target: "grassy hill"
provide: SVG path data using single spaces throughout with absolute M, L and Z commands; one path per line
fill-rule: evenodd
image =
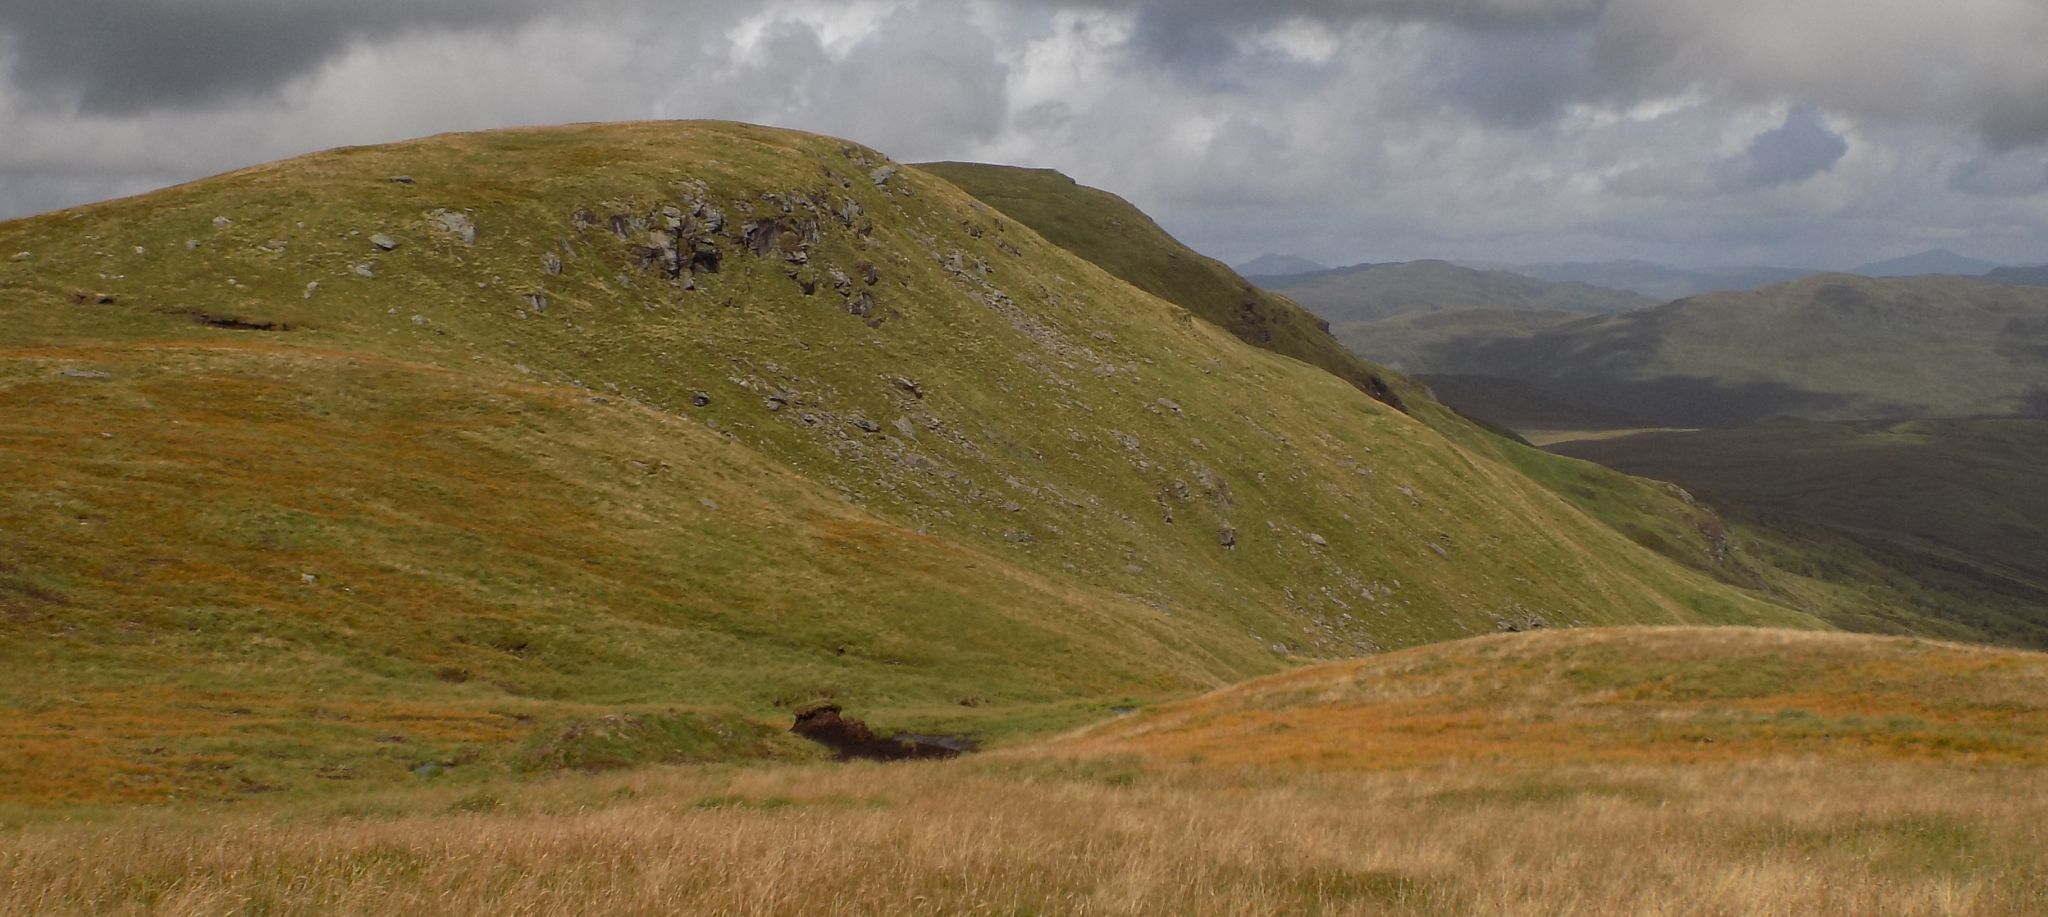
M 10 802 L 231 798 L 644 762 L 807 756 L 779 734 L 794 707 L 832 699 L 884 729 L 970 732 L 997 743 L 1298 664 L 1490 631 L 1503 621 L 1574 625 L 1706 622 L 1805 626 L 1893 613 L 1732 555 L 1713 515 L 1659 486 L 1506 443 L 1462 422 L 1417 392 L 1406 414 L 1366 395 L 1380 375 L 1279 299 L 1150 270 L 1163 247 L 1098 255 L 1200 310 L 1135 287 L 936 177 L 838 140 L 728 124 L 685 123 L 516 130 L 335 151 L 0 226 L 0 372 L 0 736 L 0 776 Z M 1904 608 L 1884 626 L 1927 625 Z
M 1682 300 L 1650 310 L 1547 327 L 1474 334 L 1454 323 L 1435 341 L 1410 341 L 1405 367 L 1420 375 L 1492 375 L 1535 388 L 1553 400 L 1634 416 L 1661 426 L 1727 426 L 1782 419 L 1839 420 L 2026 414 L 2048 412 L 2048 290 L 1958 278 L 1867 279 L 1845 275 L 1823 275 L 1750 293 L 1718 293 Z M 1488 418 L 1515 426 L 1511 418 Z
M 1372 321 L 1408 314 L 1474 309 L 1511 309 L 1544 312 L 1617 313 L 1655 305 L 1657 301 L 1632 293 L 1579 283 L 1558 283 L 1498 270 L 1478 270 L 1441 261 L 1427 260 L 1403 263 L 1360 265 L 1308 274 L 1266 279 L 1270 287 L 1335 324 Z
M 2048 898 L 2041 874 L 2048 803 L 2038 789 L 2048 758 L 2048 656 L 1920 641 L 1739 629 L 1624 629 L 1499 635 L 1302 670 L 1139 712 L 1074 736 L 956 761 L 896 765 L 676 768 L 483 787 L 440 786 L 286 808 L 257 801 L 243 811 L 124 813 L 115 819 L 37 823 L 0 835 L 0 911 L 44 913 L 393 912 L 825 913 L 1817 914 L 2037 914 Z
M 1775 424 L 1724 430 L 1644 433 L 1608 439 L 1558 443 L 1553 450 L 1634 473 L 1676 482 L 1718 501 L 1901 544 L 2030 582 L 2038 589 L 2037 600 L 2048 607 L 2048 446 L 2048 422 L 2023 418 L 1822 424 Z

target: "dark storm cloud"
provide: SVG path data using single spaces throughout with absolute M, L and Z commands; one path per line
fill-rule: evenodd
M 1856 264 L 1913 239 L 2006 259 L 2048 260 L 2048 22 L 2043 0 L 1282 0 L 115 0 L 0 0 L 0 218 L 130 192 L 318 148 L 512 124 L 656 117 L 723 117 L 849 136 L 904 158 L 971 158 L 1055 167 L 1128 196 L 1177 231 L 1231 259 L 1280 248 L 1334 263 L 1435 256 L 1544 261 L 1606 256 Z
M 457 29 L 509 24 L 529 19 L 543 8 L 539 0 L 9 0 L 0 6 L 0 45 L 12 54 L 11 78 L 25 89 L 74 99 L 88 112 L 122 114 L 169 106 L 197 106 L 263 93 L 314 68 L 351 43 L 424 29 Z

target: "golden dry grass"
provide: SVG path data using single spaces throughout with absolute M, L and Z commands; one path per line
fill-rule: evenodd
M 933 764 L 680 768 L 395 792 L 269 809 L 131 811 L 28 824 L 0 837 L 0 913 L 853 914 L 2039 914 L 2048 908 L 2048 794 L 2042 793 L 2040 684 L 2048 656 L 1914 641 L 1772 632 L 1677 629 L 1516 635 L 1415 650 L 1266 679 L 1034 747 Z M 1485 731 L 1376 730 L 1353 717 L 1343 730 L 1304 728 L 1301 714 L 1431 707 L 1467 709 Z M 1824 734 L 1843 716 L 1879 717 L 1898 734 L 1973 728 L 2005 750 L 1995 754 L 1961 742 L 1880 743 Z M 1739 708 L 1801 696 L 1822 720 L 1706 716 L 1717 703 Z M 1367 761 L 1357 749 L 1388 750 L 1398 739 L 1413 748 Z M 1254 710 L 1292 729 L 1249 729 Z M 1178 735 L 1209 736 L 1209 745 L 1164 742 Z
M 1816 759 L 1689 767 L 1624 765 L 1542 772 L 1456 768 L 1335 776 L 1178 767 L 1149 772 L 1114 763 L 1065 765 L 1017 758 L 982 763 L 731 773 L 665 771 L 528 788 L 509 804 L 488 796 L 408 798 L 392 814 L 130 818 L 117 825 L 39 827 L 0 839 L 0 913 L 895 914 L 909 913 L 2038 914 L 2048 903 L 2042 868 L 2048 812 L 2035 769 L 1950 769 L 1909 764 L 1869 764 L 1847 769 Z

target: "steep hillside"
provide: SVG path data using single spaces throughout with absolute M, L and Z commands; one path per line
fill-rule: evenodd
M 1783 419 L 1837 420 L 2048 413 L 2048 290 L 1956 278 L 1867 279 L 1845 275 L 1823 275 L 1750 293 L 1719 293 L 1683 300 L 1650 310 L 1539 329 L 1475 336 L 1451 327 L 1438 341 L 1413 343 L 1408 368 L 1417 374 L 1493 375 L 1535 386 L 1557 401 L 1628 414 L 1662 426 L 1720 426 Z
M 313 155 L 134 198 L 2 224 L 0 384 L 0 742 L 0 783 L 9 799 L 150 799 L 332 787 L 445 773 L 804 753 L 773 735 L 793 707 L 830 698 L 886 727 L 971 731 L 995 740 L 1292 665 L 1491 630 L 1499 623 L 1725 622 L 1815 626 L 1835 609 L 1737 588 L 1756 574 L 1714 534 L 1712 517 L 1652 485 L 1487 438 L 1423 399 L 1414 418 L 1362 395 L 1374 371 L 1333 346 L 1311 320 L 1237 287 L 1215 300 L 1233 334 L 1117 279 L 938 179 L 842 141 L 727 124 L 600 125 L 454 136 Z M 1309 364 L 1243 345 L 1243 335 L 1346 371 L 1349 384 Z
M 2048 420 L 1979 419 L 1825 424 L 1773 424 L 1725 430 L 1644 433 L 1617 438 L 1556 444 L 1552 450 L 1638 474 L 1676 482 L 1714 500 L 1873 537 L 1896 539 L 1908 547 L 1983 565 L 2006 576 L 2024 578 L 2041 591 L 2035 600 L 2048 608 L 2048 425 Z
M 1328 334 L 1328 324 L 1291 302 L 1258 289 L 1227 266 L 1184 247 L 1138 209 L 1114 194 L 1080 185 L 1058 172 L 986 164 L 932 163 L 917 167 L 949 182 L 1047 239 L 1141 290 L 1178 305 L 1195 315 L 1227 330 L 1249 344 L 1297 359 L 1341 377 L 1382 401 L 1401 407 L 1397 382 L 1344 349 Z
M 1360 265 L 1310 274 L 1267 279 L 1268 286 L 1335 324 L 1366 322 L 1407 314 L 1473 309 L 1519 309 L 1548 312 L 1615 313 L 1653 306 L 1657 302 L 1637 294 L 1578 283 L 1557 283 L 1503 271 L 1471 269 L 1442 261 L 1420 261 L 1404 263 Z
M 1889 633 L 1905 632 L 2048 647 L 2048 610 L 2039 595 L 1965 564 L 1844 536 L 1840 531 L 1743 513 L 1731 519 L 1692 498 L 1682 489 L 1536 449 L 1526 443 L 1585 437 L 1585 431 L 1646 428 L 1640 419 L 1555 398 L 1526 383 L 1489 376 L 1429 376 L 1422 379 L 1459 409 L 1449 410 L 1412 381 L 1390 376 L 1407 395 L 1410 414 L 1468 452 L 1507 466 L 1643 547 L 1728 584 L 1759 591 L 1846 628 Z M 984 189 L 1030 184 L 1037 196 L 1011 214 L 1030 226 L 1050 220 L 1065 248 L 1082 257 L 1103 249 L 1118 253 L 1112 263 L 1127 281 L 1170 295 L 1187 295 L 1187 289 L 1162 287 L 1156 282 L 1203 258 L 1162 233 L 1145 234 L 1139 246 L 1120 227 L 1150 224 L 1143 214 L 1116 199 L 1066 181 L 1046 181 L 1045 173 L 976 165 Z M 1407 326 L 1423 337 L 1434 327 L 1485 328 L 1499 316 L 1534 316 L 1534 328 L 1556 324 L 1549 315 L 1592 323 L 1600 318 L 1511 311 L 1407 316 L 1365 326 Z M 1536 419 L 1542 429 L 1523 437 L 1493 420 L 1504 418 L 1518 425 Z M 1205 304 L 1199 296 L 1182 305 L 1198 312 Z M 1073 213 L 1093 214 L 1086 222 L 1067 219 Z

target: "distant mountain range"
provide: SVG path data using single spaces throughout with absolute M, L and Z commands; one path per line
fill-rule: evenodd
M 1290 298 L 1335 324 L 1368 321 L 1399 315 L 1469 309 L 1513 309 L 1608 314 L 1653 306 L 1657 301 L 1633 293 L 1578 283 L 1558 283 L 1504 271 L 1481 270 L 1436 260 L 1388 264 L 1367 264 L 1297 275 L 1257 278 L 1256 283 Z

